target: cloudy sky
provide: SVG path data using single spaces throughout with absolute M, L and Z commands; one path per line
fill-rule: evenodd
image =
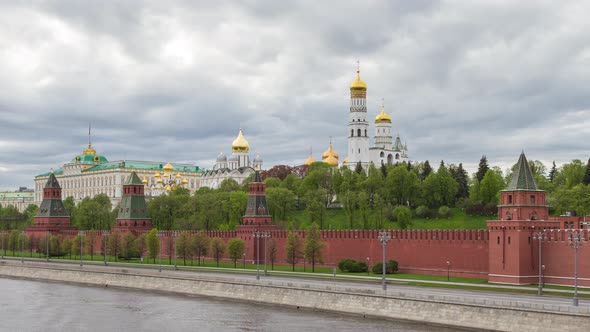
M 317 160 L 332 138 L 336 150 L 345 158 L 350 81 L 354 80 L 357 58 L 361 64 L 361 76 L 368 86 L 368 107 L 371 117 L 379 113 L 381 97 L 385 99 L 386 111 L 392 115 L 394 128 L 408 143 L 410 159 L 464 163 L 471 171 L 484 153 L 492 164 L 504 168 L 515 161 L 523 148 L 530 159 L 561 163 L 589 157 L 590 115 L 590 37 L 589 2 L 577 1 L 305 1 L 1 1 L 0 8 L 0 188 L 31 186 L 35 175 L 68 162 L 86 147 L 89 121 L 93 128 L 93 146 L 110 160 L 142 160 L 190 162 L 209 169 L 220 150 L 228 154 L 238 130 L 241 126 L 254 154 L 261 154 L 267 168 L 276 164 L 301 164 L 312 145 Z

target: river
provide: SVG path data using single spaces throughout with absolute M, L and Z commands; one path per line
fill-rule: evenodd
M 184 296 L 108 288 L 89 287 L 76 285 L 0 278 L 0 331 L 282 331 L 381 331 L 453 331 L 452 329 L 402 322 L 318 312 L 314 311 L 230 301 L 201 297 Z

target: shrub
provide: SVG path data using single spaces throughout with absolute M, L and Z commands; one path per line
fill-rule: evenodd
M 438 216 L 441 218 L 449 218 L 452 214 L 452 212 L 450 208 L 446 206 L 441 206 L 438 210 Z
M 386 274 L 392 274 L 398 271 L 398 262 L 393 260 L 389 260 L 386 264 Z M 378 274 L 382 274 L 382 262 L 377 262 L 377 263 L 373 265 L 372 270 L 373 273 Z
M 340 261 L 339 260 L 338 265 L 339 269 L 344 272 L 366 272 L 368 271 L 368 267 L 366 263 L 361 261 L 358 261 L 350 259 L 344 259 Z
M 422 205 L 415 209 L 415 215 L 420 218 L 427 218 L 429 215 L 429 210 L 427 206 L 423 205 Z

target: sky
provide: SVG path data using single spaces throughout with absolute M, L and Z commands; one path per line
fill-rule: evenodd
M 299 165 L 308 157 L 310 146 L 317 160 L 331 140 L 342 161 L 347 148 L 349 85 L 355 79 L 356 62 L 360 61 L 361 78 L 368 84 L 367 103 L 370 120 L 379 113 L 383 97 L 386 111 L 392 116 L 393 128 L 407 142 L 410 160 L 464 164 L 472 172 L 483 154 L 492 166 L 506 168 L 515 163 L 523 149 L 529 160 L 563 163 L 590 157 L 587 140 L 590 135 L 590 13 L 590 1 L 390 1 L 92 1 L 66 0 L 62 1 L 0 1 L 0 188 L 32 187 L 34 176 L 67 163 L 86 148 L 90 122 L 93 148 L 109 159 L 187 162 L 211 169 L 219 152 L 229 153 L 240 126 L 251 146 L 251 159 L 258 153 L 264 160 L 264 169 L 278 164 Z

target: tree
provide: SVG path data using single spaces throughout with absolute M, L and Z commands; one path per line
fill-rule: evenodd
M 197 256 L 198 261 L 198 265 L 200 265 L 202 256 L 206 255 L 210 246 L 211 240 L 207 235 L 206 233 L 201 231 L 201 232 L 196 233 L 193 238 L 193 244 L 192 242 L 193 250 Z
M 79 203 L 76 209 L 76 213 L 72 223 L 82 229 L 93 230 L 102 230 L 109 229 L 112 223 L 114 222 L 112 212 L 112 205 L 108 196 L 104 194 L 98 194 L 92 198 L 86 197 Z
M 87 249 L 91 257 L 91 260 L 93 260 L 93 256 L 95 247 L 96 240 L 98 236 L 97 232 L 93 232 L 91 231 L 86 233 L 86 241 Z
M 308 261 L 312 263 L 312 272 L 315 272 L 315 262 L 323 263 L 322 250 L 325 246 L 324 242 L 320 241 L 321 237 L 320 231 L 318 226 L 316 223 L 312 223 L 309 228 L 306 235 L 304 249 L 305 256 Z
M 302 244 L 301 237 L 297 233 L 293 232 L 289 232 L 287 238 L 286 246 L 285 249 L 287 258 L 287 262 L 292 264 L 292 269 L 294 272 L 295 265 L 302 256 Z
M 351 190 L 347 191 L 340 195 L 340 201 L 342 204 L 348 220 L 350 229 L 354 229 L 354 216 L 358 208 L 358 197 L 357 192 Z
M 241 258 L 245 252 L 245 241 L 239 238 L 234 238 L 229 240 L 227 246 L 229 258 L 233 260 L 235 269 L 237 266 L 237 260 Z
M 218 190 L 224 192 L 230 192 L 239 191 L 241 188 L 239 184 L 233 179 L 231 178 L 227 178 L 222 181 L 219 185 L 219 186 Z
M 397 221 L 399 224 L 401 229 L 407 229 L 408 226 L 411 225 L 411 212 L 409 208 L 405 206 L 397 206 L 394 210 L 394 214 L 396 215 Z
M 496 205 L 499 201 L 499 191 L 503 189 L 504 187 L 503 177 L 493 170 L 488 170 L 486 173 L 479 186 L 480 200 L 485 204 L 491 203 Z
M 121 235 L 119 231 L 116 231 L 111 233 L 108 237 L 107 242 L 108 254 L 115 257 L 115 261 L 117 261 L 120 254 L 121 253 L 122 241 Z
M 274 219 L 283 221 L 287 220 L 288 216 L 293 212 L 295 208 L 296 198 L 295 194 L 291 190 L 284 188 L 277 187 L 275 188 L 268 188 L 266 193 L 269 207 Z
M 121 246 L 121 257 L 129 261 L 131 258 L 139 256 L 138 252 L 137 239 L 131 232 L 126 232 L 122 239 Z
M 443 205 L 449 206 L 453 206 L 458 188 L 457 182 L 452 177 L 446 167 L 441 166 L 436 173 L 432 173 L 424 180 L 423 187 L 423 195 L 428 204 L 432 208 L 437 208 Z
M 176 253 L 177 257 L 181 257 L 183 260 L 183 265 L 187 266 L 186 265 L 186 258 L 191 256 L 192 250 L 192 237 L 190 233 L 186 231 L 182 231 L 176 240 Z
M 585 185 L 589 185 L 590 183 L 590 159 L 588 159 L 583 180 L 583 182 Z
M 377 193 L 376 192 L 373 199 L 374 203 L 373 208 L 375 212 L 375 218 L 376 222 L 375 225 L 376 229 L 383 229 L 384 227 L 384 213 L 386 205 L 385 201 L 382 196 Z
M 576 159 L 569 163 L 562 166 L 561 169 L 555 177 L 554 182 L 555 186 L 564 186 L 567 188 L 572 188 L 578 184 L 582 183 L 586 172 L 586 167 L 580 160 Z
M 304 201 L 306 205 L 306 211 L 309 215 L 312 222 L 319 222 L 320 228 L 324 229 L 323 228 L 323 223 L 327 206 L 325 199 L 326 195 L 326 189 L 322 188 L 317 189 L 308 191 L 304 197 Z
M 552 167 L 549 173 L 548 177 L 550 182 L 553 183 L 556 175 L 557 174 L 557 170 L 556 165 L 554 160 L 552 163 Z
M 458 188 L 456 196 L 457 199 L 465 198 L 469 198 L 469 181 L 467 172 L 466 172 L 463 167 L 461 162 L 458 166 L 452 165 L 449 166 L 449 171 L 454 180 L 457 182 Z
M 478 170 L 476 173 L 476 177 L 479 182 L 481 182 L 489 169 L 489 168 L 486 155 L 483 155 L 480 160 L 478 168 Z
M 143 258 L 143 256 L 146 251 L 146 233 L 142 234 L 137 237 L 137 250 L 140 257 Z
M 73 238 L 72 249 L 73 254 L 74 252 L 74 257 L 76 257 L 76 255 L 80 255 L 81 258 L 84 254 L 84 250 L 88 245 L 88 240 L 86 236 L 76 235 L 74 239 Z
M 50 255 L 59 255 L 61 254 L 68 255 L 70 260 L 72 258 L 72 254 L 75 249 L 75 244 L 72 239 L 68 238 L 61 240 L 58 238 L 62 235 L 56 236 L 50 236 Z M 55 238 L 55 240 L 52 239 Z
M 147 234 L 146 239 L 146 244 L 148 252 L 148 258 L 150 258 L 154 261 L 152 262 L 155 263 L 155 258 L 158 256 L 160 248 L 160 243 L 158 235 L 158 231 L 155 227 Z
M 271 238 L 270 240 L 269 238 L 269 257 L 271 264 L 271 270 L 274 270 L 274 263 L 276 260 L 278 252 L 277 246 L 275 240 Z
M 219 267 L 219 262 L 225 251 L 225 244 L 221 238 L 217 237 L 213 238 L 211 242 L 211 246 L 212 254 L 217 264 L 217 267 Z
M 422 167 L 422 171 L 420 175 L 420 179 L 423 181 L 431 174 L 433 170 L 428 160 L 426 160 L 423 165 Z

